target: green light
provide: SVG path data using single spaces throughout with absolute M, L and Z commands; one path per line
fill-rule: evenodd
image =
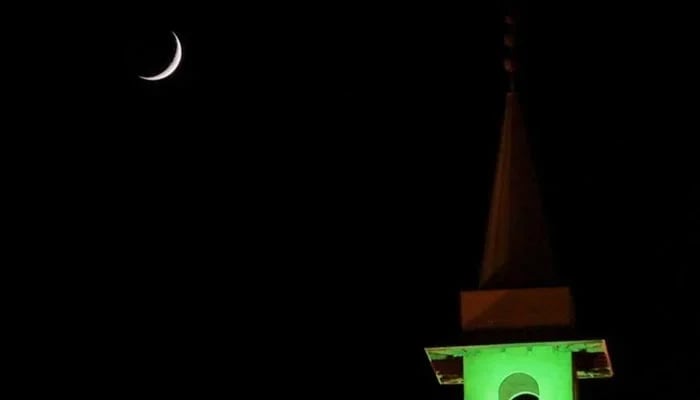
M 498 393 L 498 400 L 511 400 L 522 394 L 529 394 L 536 395 L 541 399 L 574 400 L 574 372 L 571 352 L 555 346 L 542 344 L 533 346 L 522 346 L 492 347 L 470 350 L 463 356 L 464 392 L 465 400 L 495 400 Z

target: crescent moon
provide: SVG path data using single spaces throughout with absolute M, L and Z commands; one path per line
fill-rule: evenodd
M 175 38 L 176 44 L 176 49 L 175 54 L 170 64 L 160 73 L 149 77 L 139 76 L 139 78 L 149 81 L 156 81 L 164 79 L 168 77 L 174 73 L 178 67 L 182 59 L 182 46 L 180 41 L 178 37 L 175 32 L 171 32 Z

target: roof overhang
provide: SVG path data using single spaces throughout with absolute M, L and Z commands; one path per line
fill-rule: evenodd
M 609 378 L 613 376 L 613 371 L 605 340 L 601 339 L 581 340 L 563 341 L 518 343 L 470 345 L 443 347 L 430 347 L 425 350 L 433 369 L 440 384 L 460 385 L 464 383 L 463 372 L 463 357 L 471 352 L 494 351 L 500 351 L 504 349 L 517 347 L 522 348 L 547 347 L 560 351 L 564 351 L 572 353 L 574 368 L 578 379 Z

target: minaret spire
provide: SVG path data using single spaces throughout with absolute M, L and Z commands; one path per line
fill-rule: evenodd
M 535 170 L 515 88 L 515 76 L 517 68 L 513 52 L 515 41 L 515 18 L 509 15 L 505 20 L 507 32 L 503 38 L 508 51 L 503 64 L 510 80 L 510 89 L 506 96 L 505 108 L 491 201 L 484 254 L 480 276 L 480 285 L 481 289 L 496 288 L 515 288 L 545 286 L 553 284 L 555 279 L 551 253 L 548 242 L 546 225 L 544 219 Z

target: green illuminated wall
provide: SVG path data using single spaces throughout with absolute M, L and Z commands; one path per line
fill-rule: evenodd
M 519 394 L 531 392 L 538 396 L 540 400 L 574 400 L 574 374 L 572 370 L 572 353 L 554 346 L 542 345 L 534 346 L 493 346 L 471 350 L 463 357 L 464 367 L 464 392 L 465 400 L 510 400 Z

